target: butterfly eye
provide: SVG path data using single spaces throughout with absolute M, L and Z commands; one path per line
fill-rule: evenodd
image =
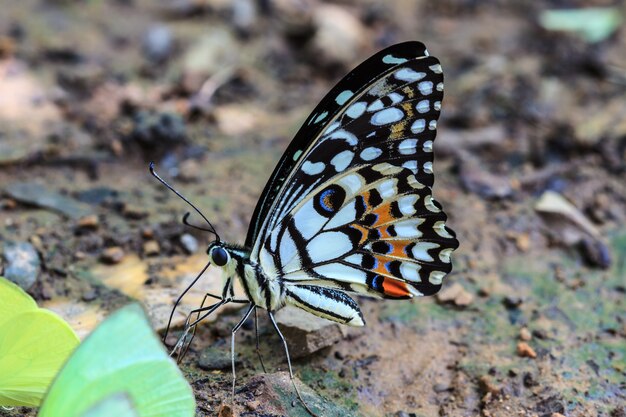
M 213 260 L 213 263 L 218 266 L 223 266 L 227 264 L 229 260 L 229 256 L 228 252 L 221 247 L 215 247 L 211 252 L 211 256 Z

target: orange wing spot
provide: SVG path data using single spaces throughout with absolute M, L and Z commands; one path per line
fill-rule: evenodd
M 390 253 L 386 254 L 391 257 L 402 258 L 408 258 L 408 257 L 405 251 L 406 246 L 411 243 L 411 241 L 405 240 L 392 240 L 387 242 L 392 245 L 392 250 Z
M 377 220 L 371 227 L 376 227 L 380 225 L 385 224 L 395 219 L 391 213 L 391 207 L 390 203 L 382 203 L 371 212 L 377 215 Z
M 382 285 L 384 294 L 393 297 L 399 297 L 397 298 L 406 297 L 411 297 L 411 293 L 409 291 L 406 283 L 390 278 L 384 277 Z

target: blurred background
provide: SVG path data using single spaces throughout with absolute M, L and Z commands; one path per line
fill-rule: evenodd
M 437 297 L 411 301 L 361 301 L 368 327 L 344 330 L 328 322 L 310 326 L 283 316 L 282 323 L 298 357 L 295 367 L 299 378 L 336 409 L 335 415 L 394 416 L 626 416 L 626 38 L 623 1 L 472 1 L 277 0 L 69 1 L 3 1 L 0 25 L 0 271 L 32 294 L 40 304 L 61 314 L 83 338 L 111 311 L 135 299 L 143 303 L 157 330 L 163 330 L 173 302 L 207 261 L 204 251 L 210 237 L 185 226 L 179 220 L 188 208 L 148 175 L 148 162 L 156 161 L 157 170 L 206 213 L 226 241 L 243 242 L 254 206 L 275 164 L 304 119 L 322 97 L 349 70 L 382 47 L 406 40 L 421 40 L 444 67 L 446 91 L 435 149 L 435 197 L 442 203 L 462 246 L 453 256 L 455 268 Z M 252 326 L 246 324 L 238 342 L 238 403 L 244 415 L 301 415 L 291 406 L 292 396 L 276 395 L 285 365 L 280 342 L 262 318 L 262 351 L 269 362 L 264 376 L 256 360 Z M 219 404 L 230 396 L 228 337 L 241 312 L 226 309 L 201 328 L 183 368 L 197 395 L 199 416 L 216 416 Z M 206 291 L 221 287 L 220 275 L 210 270 L 174 317 L 178 326 Z M 0 410 L 0 415 L 35 415 L 30 409 Z

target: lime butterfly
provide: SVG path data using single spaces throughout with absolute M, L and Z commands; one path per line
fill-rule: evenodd
M 218 300 L 214 305 L 200 307 L 189 315 L 183 336 L 173 350 L 181 356 L 186 352 L 197 323 L 220 306 L 232 302 L 248 304 L 244 318 L 232 330 L 231 348 L 234 358 L 234 335 L 248 317 L 259 308 L 266 310 L 283 343 L 293 381 L 293 376 L 287 345 L 274 319 L 274 312 L 288 304 L 320 317 L 351 326 L 364 326 L 364 318 L 357 304 L 348 293 L 388 299 L 406 299 L 434 294 L 442 287 L 442 280 L 451 270 L 451 254 L 459 245 L 454 233 L 445 223 L 447 218 L 440 204 L 432 198 L 433 172 L 433 143 L 443 95 L 443 74 L 439 61 L 430 55 L 421 42 L 404 42 L 380 51 L 353 70 L 332 89 L 309 116 L 279 161 L 258 202 L 243 247 L 223 242 L 213 226 L 199 210 L 158 176 L 151 165 L 152 174 L 188 203 L 201 215 L 216 238 L 208 247 L 209 262 L 223 270 L 224 284 L 222 295 L 206 294 Z M 234 297 L 233 282 L 239 280 L 245 292 L 243 300 Z M 233 360 L 233 391 L 235 370 Z

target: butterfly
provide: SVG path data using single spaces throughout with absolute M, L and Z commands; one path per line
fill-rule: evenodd
M 222 269 L 225 284 L 221 294 L 207 294 L 201 307 L 189 314 L 183 335 L 173 350 L 180 355 L 186 352 L 198 322 L 224 304 L 239 303 L 248 305 L 245 315 L 232 331 L 231 348 L 233 359 L 233 393 L 235 384 L 234 348 L 235 333 L 257 309 L 266 310 L 270 321 L 282 340 L 292 380 L 293 374 L 287 345 L 273 314 L 286 305 L 298 307 L 316 316 L 350 326 L 364 326 L 365 320 L 352 294 L 395 300 L 432 295 L 441 288 L 443 278 L 452 270 L 451 254 L 459 245 L 454 232 L 446 224 L 447 216 L 432 195 L 433 178 L 433 144 L 443 96 L 443 74 L 439 60 L 429 55 L 423 43 L 412 41 L 391 46 L 373 55 L 342 79 L 322 100 L 306 120 L 276 166 L 256 206 L 244 245 L 236 245 L 222 241 L 212 224 L 198 209 L 156 174 L 152 163 L 150 168 L 153 175 L 193 207 L 209 226 L 205 229 L 217 237 L 207 247 L 209 262 L 192 284 L 197 281 L 210 264 Z M 245 293 L 245 298 L 235 298 L 233 286 L 238 279 Z M 293 383 L 299 398 L 310 413 L 314 415 L 303 400 Z M 208 297 L 216 299 L 214 304 L 205 306 Z M 190 226 L 187 213 L 182 220 Z

